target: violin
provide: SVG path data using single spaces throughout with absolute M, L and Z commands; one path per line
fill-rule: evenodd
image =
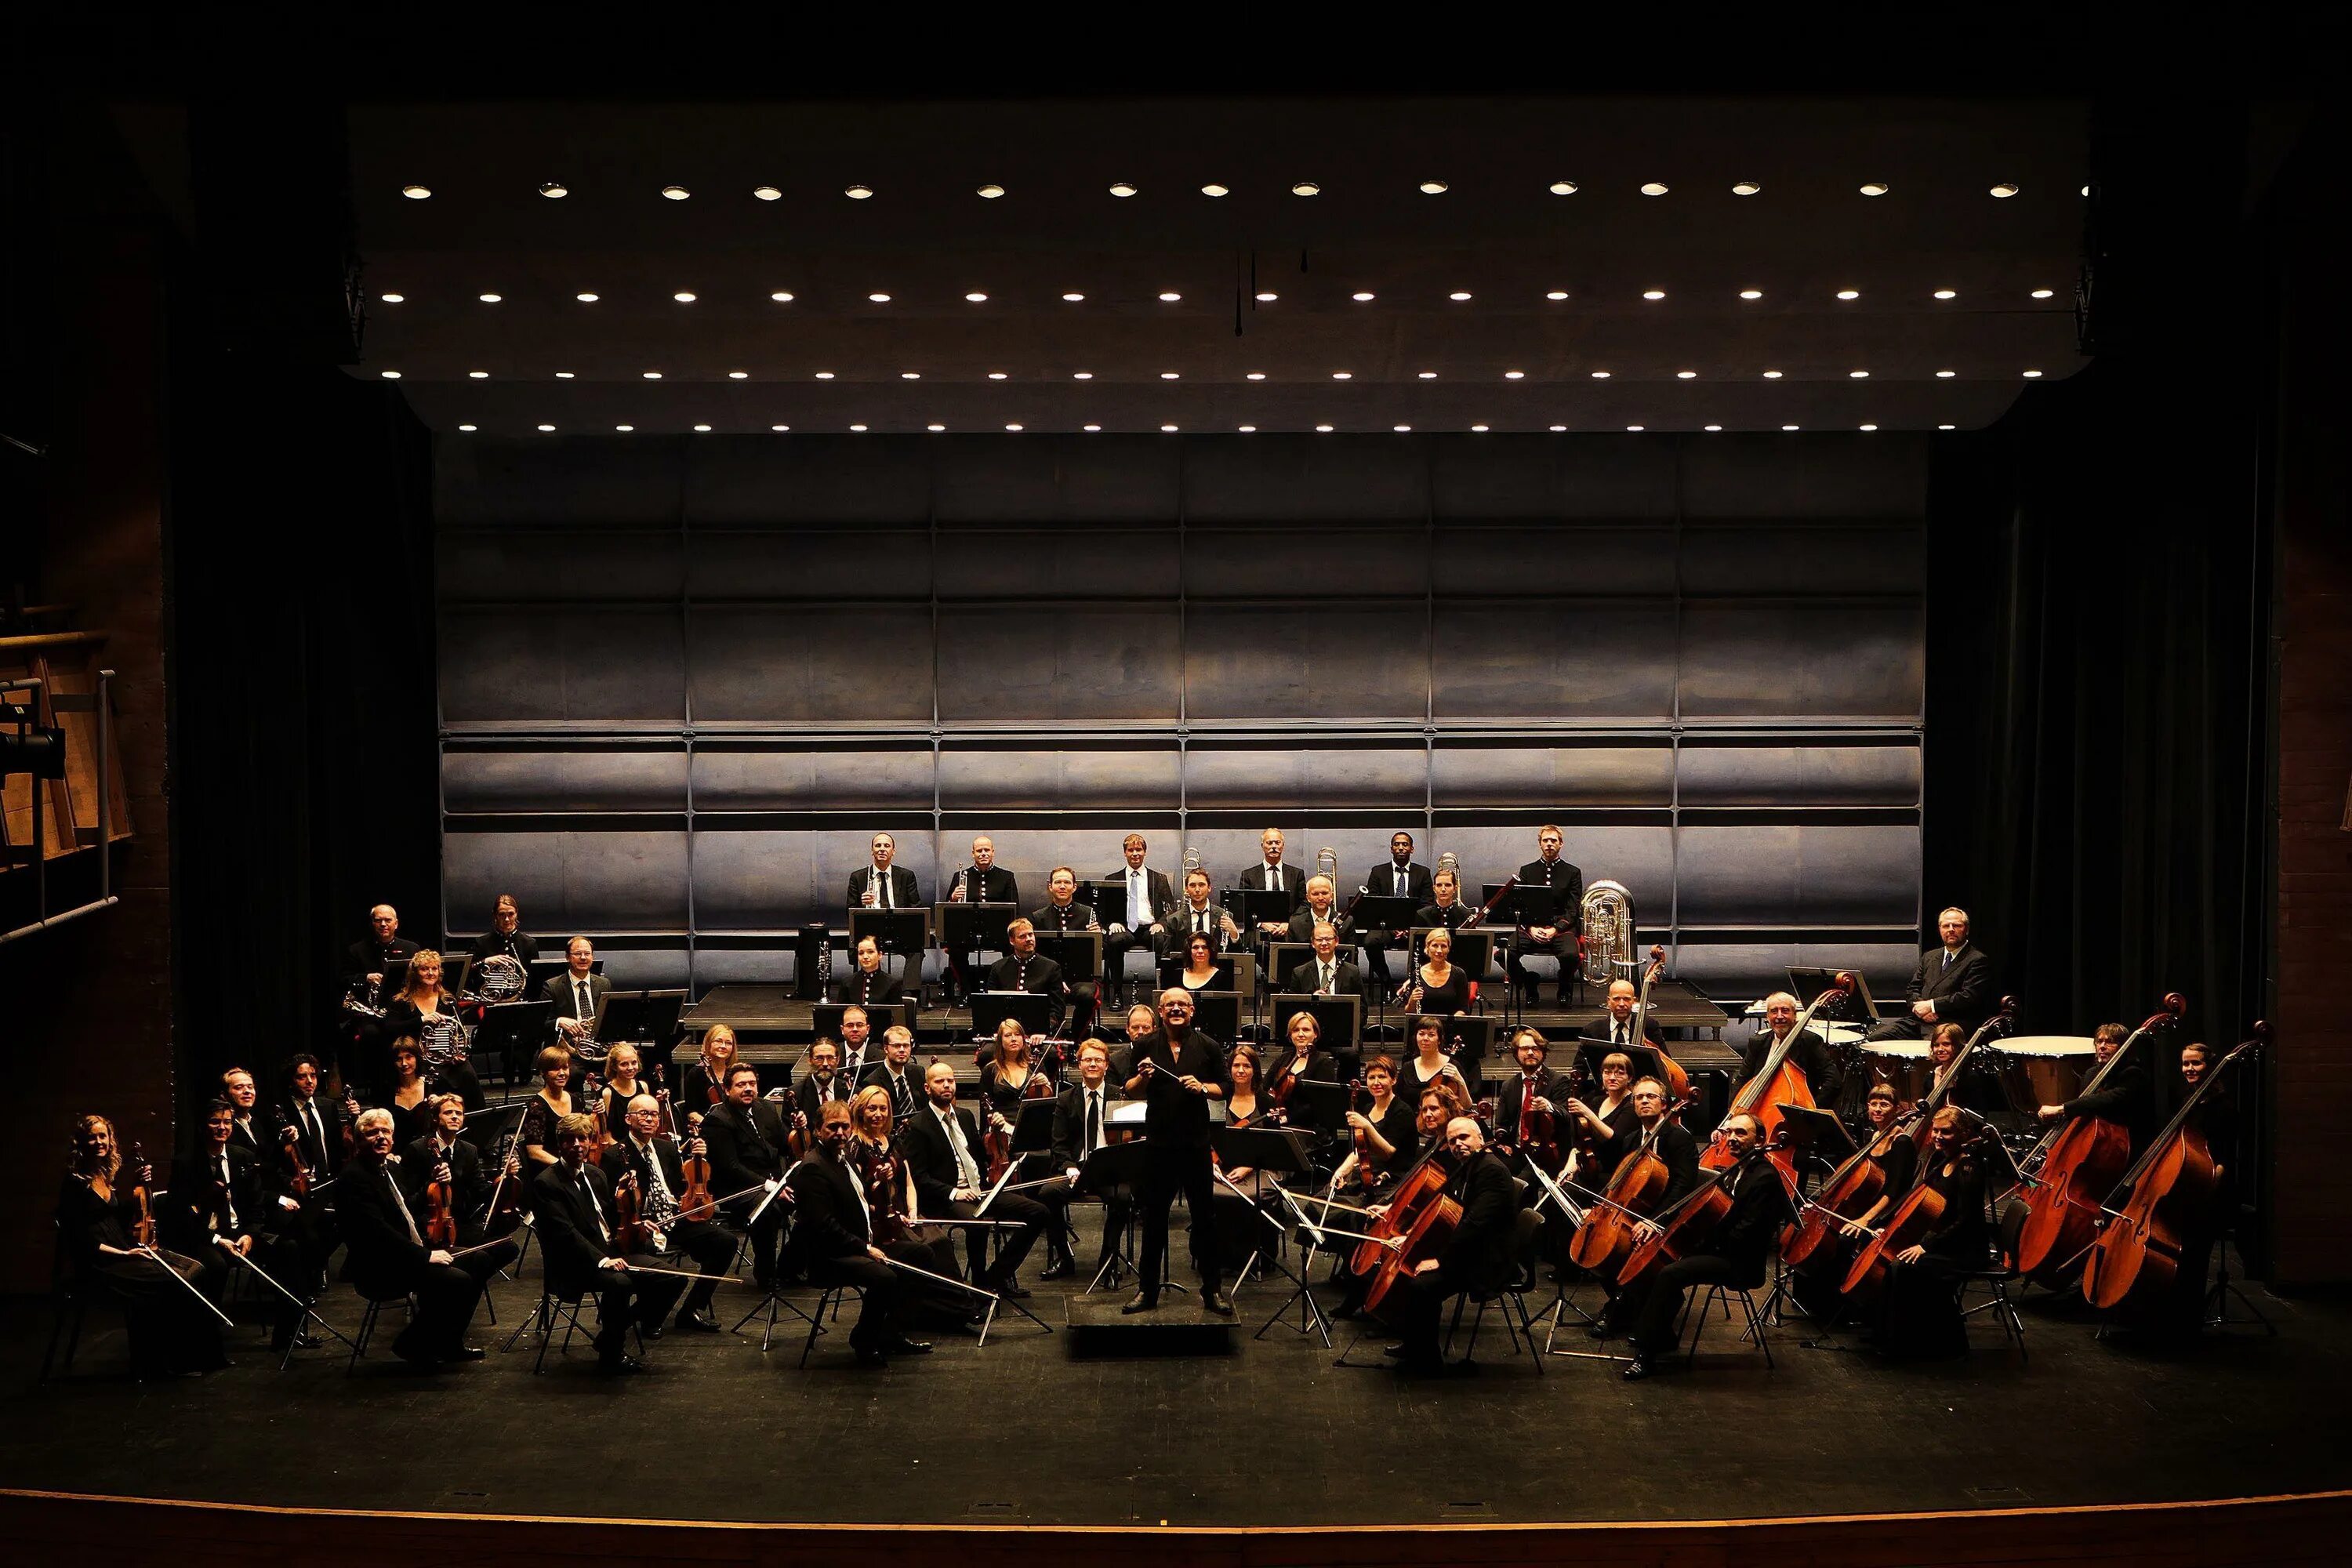
M 1375 1184 L 1377 1178 L 1373 1164 L 1378 1157 L 1372 1144 L 1370 1132 L 1366 1127 L 1350 1124 L 1352 1148 L 1359 1184 L 1369 1192 Z M 1350 1107 L 1354 1108 L 1354 1095 L 1360 1094 L 1367 1098 L 1366 1112 L 1370 1109 L 1370 1090 L 1361 1079 L 1349 1081 Z
M 812 1142 L 811 1128 L 806 1115 L 794 1099 L 790 1104 L 790 1129 L 787 1134 L 788 1151 L 796 1161 L 807 1157 Z
M 613 1195 L 617 1223 L 614 1228 L 613 1242 L 614 1257 L 651 1251 L 654 1228 L 643 1216 L 638 1183 L 635 1171 L 628 1171 L 613 1184 Z
M 680 1223 L 708 1219 L 716 1209 L 709 1185 L 711 1175 L 710 1164 L 707 1154 L 688 1154 L 680 1147 L 682 1188 L 677 1198 L 678 1212 L 676 1219 Z M 688 1141 L 698 1137 L 699 1116 L 688 1116 Z
M 424 1190 L 425 1217 L 422 1229 L 425 1240 L 429 1247 L 455 1252 L 458 1245 L 458 1231 L 455 1212 L 452 1181 L 445 1177 L 428 1182 Z M 443 1171 L 448 1170 L 446 1151 L 438 1151 L 436 1139 L 436 1149 Z
M 899 1204 L 897 1180 L 898 1162 L 890 1147 L 872 1144 L 861 1138 L 855 1141 L 861 1181 L 866 1194 L 873 1224 L 874 1241 L 878 1247 L 910 1238 L 910 1228 Z
M 131 1229 L 134 1246 L 151 1249 L 156 1243 L 156 1222 L 152 1215 L 147 1184 L 150 1170 L 140 1144 L 135 1141 L 131 1146 L 129 1163 L 135 1173 L 131 1190 L 135 1215 Z
M 313 1179 L 310 1169 L 301 1152 L 299 1132 L 292 1125 L 281 1129 L 282 1145 L 289 1164 L 289 1186 L 290 1194 L 299 1199 L 310 1195 Z
M 652 1074 L 655 1084 L 655 1096 L 658 1108 L 657 1131 L 677 1137 L 677 1129 L 666 1085 L 666 1076 L 663 1064 L 657 1061 L 652 1064 Z

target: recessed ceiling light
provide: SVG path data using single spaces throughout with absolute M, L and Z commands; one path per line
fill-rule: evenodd
M 1940 430 L 1953 430 L 1957 428 L 1956 425 L 1950 424 L 1939 424 L 1937 427 Z
M 788 424 L 771 425 L 772 431 L 780 432 L 789 431 L 791 427 Z
M 1869 377 L 1870 374 L 1866 369 L 1858 369 L 1848 372 L 1851 379 L 1865 379 Z
M 404 197 L 416 200 L 428 199 L 432 194 L 430 188 L 420 184 L 409 184 L 400 187 Z
M 1559 289 L 1547 291 L 1546 299 L 1554 301 L 1566 300 L 1570 296 L 1568 291 Z
M 1449 299 L 1457 302 L 1469 300 L 1473 297 L 1471 292 L 1467 290 L 1454 290 L 1449 295 Z
M 1124 181 L 1117 181 L 1108 187 L 1110 194 L 1118 198 L 1132 197 L 1137 192 L 1137 188 L 1133 184 Z
M 656 371 L 647 371 L 641 374 L 644 379 L 661 379 L 663 373 Z
M 1863 432 L 1874 432 L 1879 428 L 1875 423 L 1863 423 L 1856 427 Z
M 1084 424 L 1081 428 L 1087 433 L 1098 433 L 1102 427 L 1097 424 Z
M 542 423 L 535 426 L 539 431 L 544 433 L 553 432 L 556 428 L 553 424 Z
M 1724 426 L 1718 424 L 1707 424 L 1701 428 L 1707 432 L 1720 432 Z
M 1871 197 L 1881 196 L 1888 193 L 1890 187 L 1885 183 L 1877 181 L 1864 182 L 1859 188 L 1862 195 Z
M 1236 427 L 1240 433 L 1255 433 L 1257 427 L 1253 425 L 1243 425 Z
M 1086 297 L 1082 291 L 1066 291 L 1061 296 L 1065 302 L 1082 302 Z
M 698 423 L 692 426 L 695 433 L 709 433 L 713 429 L 709 424 Z
M 1747 289 L 1739 291 L 1739 298 L 1748 300 L 1754 300 L 1763 297 L 1763 291 L 1756 289 Z
M 1761 373 L 1764 379 L 1781 379 L 1784 373 L 1775 369 L 1769 369 Z
M 1957 290 L 1950 289 L 1940 289 L 1934 291 L 1934 298 L 1940 300 L 1948 300 L 1957 298 Z
M 575 379 L 575 374 L 568 371 L 560 371 L 554 374 L 556 379 Z
M 988 374 L 988 378 L 993 381 L 1000 381 L 1007 379 L 1007 373 L 1000 372 L 992 372 Z
M 1596 370 L 1591 373 L 1591 379 L 1611 379 L 1612 373 L 1606 370 Z
M 2038 369 L 2028 369 L 2021 372 L 2022 376 L 2029 379 L 2041 378 L 2043 373 Z
M 1640 432 L 1643 430 L 1644 426 L 1639 424 L 1631 424 L 1624 427 L 1630 432 Z
M 2090 193 L 2090 186 L 2086 184 L 2080 187 L 2080 195 L 2084 197 L 2088 196 Z
M 1318 195 L 1321 188 L 1318 183 L 1310 181 L 1297 181 L 1290 187 L 1292 195 L 1304 197 Z
M 680 303 L 694 303 L 698 296 L 691 290 L 679 290 L 673 293 L 674 300 Z
M 1860 297 L 1860 290 L 1852 289 L 1846 289 L 1836 291 L 1836 299 L 1844 301 L 1851 301 L 1856 300 Z
M 495 292 L 485 292 L 477 296 L 480 302 L 491 304 L 502 302 L 502 295 Z
M 1347 371 L 1332 372 L 1332 379 L 1343 381 L 1351 379 L 1352 373 Z
M 593 303 L 597 302 L 600 297 L 598 293 L 593 291 L 581 291 L 574 295 L 577 301 L 584 303 Z
M 614 428 L 618 432 L 626 433 L 634 431 L 634 426 L 627 424 L 616 424 Z
M 400 379 L 402 373 L 396 370 L 384 370 L 380 372 L 380 376 L 384 379 Z
M 2045 288 L 2032 290 L 2031 297 L 2036 299 L 2046 299 L 2053 297 L 2054 290 Z
M 378 296 L 380 302 L 390 304 L 396 304 L 404 302 L 405 296 L 398 292 L 387 292 Z
M 1317 433 L 1331 433 L 1334 427 L 1328 424 L 1318 424 L 1314 427 Z
M 1564 425 L 1556 424 L 1549 426 L 1549 430 L 1554 433 L 1561 433 L 1566 431 L 1568 427 Z
M 1447 182 L 1441 180 L 1423 180 L 1418 187 L 1422 194 L 1433 195 L 1445 193 L 1448 188 Z
M 1481 423 L 1482 424 L 1475 424 L 1470 426 L 1471 431 L 1475 433 L 1486 433 L 1490 428 L 1488 425 Z
M 890 302 L 891 297 L 887 292 L 875 291 L 869 293 L 868 298 L 870 302 L 884 304 Z
M 1641 194 L 1649 196 L 1658 196 L 1667 194 L 1668 186 L 1660 182 L 1648 182 L 1640 186 Z
M 1784 431 L 1796 431 L 1801 427 L 1795 424 L 1785 424 L 1780 428 Z
M 1734 183 L 1731 188 L 1735 195 L 1742 196 L 1749 196 L 1759 193 L 1761 188 L 1760 184 L 1751 180 L 1742 180 Z
M 978 303 L 985 302 L 989 297 L 984 291 L 973 290 L 967 292 L 964 297 L 968 302 Z
M 1993 197 L 2004 199 L 2019 194 L 2020 187 L 2013 182 L 2003 181 L 1995 184 L 1990 189 L 1990 193 Z
M 1525 372 L 1518 370 L 1507 370 L 1504 374 L 1504 378 L 1507 380 L 1515 380 L 1524 379 Z
M 835 378 L 835 373 L 828 371 L 814 372 L 814 379 L 829 381 Z
M 478 429 L 478 426 L 470 423 L 461 424 L 457 426 L 459 431 L 470 433 Z
M 488 379 L 489 374 L 487 371 L 476 370 L 467 373 L 469 379 Z
M 1698 374 L 1694 370 L 1685 369 L 1676 372 L 1677 379 L 1695 379 Z
M 1171 371 L 1160 373 L 1160 379 L 1169 380 L 1181 379 L 1181 373 Z
M 541 184 L 537 190 L 542 196 L 553 199 L 560 199 L 569 195 L 568 188 L 560 182 L 549 181 Z
M 763 184 L 753 188 L 752 194 L 756 198 L 764 202 L 772 202 L 781 198 L 782 193 L 777 186 Z
M 1245 373 L 1245 379 L 1253 381 L 1262 381 L 1266 378 L 1265 373 L 1258 371 Z
M 993 200 L 1001 197 L 1005 194 L 1004 187 L 998 184 L 989 183 L 977 187 L 976 194 L 982 198 Z
M 900 373 L 902 379 L 914 380 L 921 378 L 919 373 L 908 371 Z
M 1576 183 L 1570 180 L 1558 180 L 1551 183 L 1548 188 L 1552 195 L 1564 196 L 1575 194 L 1579 188 Z
M 1392 426 L 1393 430 L 1399 433 L 1409 433 L 1412 427 L 1408 424 L 1400 424 Z
M 669 184 L 661 187 L 661 195 L 674 201 L 682 201 L 688 198 L 690 193 L 684 185 Z
M 1181 300 L 1181 297 L 1180 292 L 1173 290 L 1163 290 L 1159 293 L 1158 298 L 1161 302 L 1172 303 Z
M 1360 290 L 1352 293 L 1351 298 L 1355 302 L 1370 302 L 1376 298 L 1375 294 L 1369 290 Z
M 1174 433 L 1178 431 L 1179 426 L 1172 424 L 1163 424 L 1160 428 L 1164 433 Z
M 1202 195 L 1214 198 L 1220 198 L 1229 194 L 1229 188 L 1223 184 L 1213 182 L 1200 186 Z
M 1259 290 L 1255 297 L 1258 302 L 1271 302 L 1276 300 L 1278 297 L 1277 293 L 1273 290 Z
M 930 423 L 926 426 L 926 430 L 936 433 L 944 431 L 946 427 L 943 424 L 936 423 Z
M 855 433 L 865 433 L 869 427 L 861 422 L 848 426 L 849 430 Z
M 1957 372 L 1951 369 L 1939 369 L 1935 374 L 1937 379 L 1949 379 L 1956 377 Z
M 1003 426 L 1007 431 L 1015 432 L 1021 431 L 1024 426 L 1020 423 L 1008 423 Z
M 1662 300 L 1666 297 L 1664 290 L 1657 289 L 1644 289 L 1643 296 L 1645 300 L 1654 301 Z
M 742 380 L 748 379 L 749 372 L 741 370 L 735 370 L 728 373 L 729 379 Z
M 850 199 L 863 201 L 870 198 L 874 194 L 871 187 L 862 184 L 853 184 L 845 187 L 844 195 Z
M 1431 370 L 1426 370 L 1417 373 L 1418 378 L 1425 380 L 1437 378 L 1438 373 Z
M 1093 373 L 1082 371 L 1073 373 L 1072 378 L 1081 381 L 1093 379 Z
M 772 301 L 782 303 L 789 303 L 793 301 L 795 298 L 794 294 L 788 290 L 774 290 L 769 296 Z

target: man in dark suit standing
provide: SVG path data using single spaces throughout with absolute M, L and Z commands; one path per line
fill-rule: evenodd
M 1430 868 L 1412 860 L 1413 840 L 1409 832 L 1399 831 L 1391 837 L 1391 858 L 1368 871 L 1359 888 L 1366 895 L 1381 898 L 1410 897 L 1416 908 L 1428 904 L 1433 897 L 1433 881 Z M 1404 943 L 1409 933 L 1402 931 L 1376 929 L 1364 931 L 1362 938 L 1373 984 L 1385 988 L 1390 979 L 1385 957 L 1391 946 Z
M 336 1183 L 337 1215 L 348 1252 L 348 1275 L 356 1288 L 372 1300 L 395 1302 L 404 1295 L 415 1297 L 416 1311 L 391 1348 L 401 1358 L 427 1370 L 446 1362 L 483 1360 L 484 1351 L 463 1342 L 487 1279 L 517 1257 L 517 1246 L 507 1240 L 459 1258 L 444 1249 L 428 1247 L 390 1163 L 394 1137 L 392 1112 L 377 1107 L 362 1112 L 357 1123 L 358 1153 Z
M 895 838 L 886 832 L 874 835 L 870 844 L 871 864 L 854 872 L 848 880 L 847 900 L 850 909 L 919 909 L 922 905 L 919 886 L 913 871 L 895 865 Z
M 1394 1319 L 1402 1339 L 1383 1351 L 1407 1372 L 1430 1372 L 1444 1369 L 1439 1344 L 1440 1309 L 1446 1299 L 1470 1291 L 1496 1289 L 1510 1276 L 1510 1244 L 1518 1207 L 1517 1184 L 1506 1162 L 1486 1148 L 1477 1121 L 1465 1115 L 1448 1121 L 1444 1137 L 1454 1167 L 1446 1183 L 1445 1195 L 1459 1205 L 1462 1215 L 1453 1235 L 1437 1257 L 1421 1259 L 1414 1273 L 1404 1279 Z
M 726 1275 L 737 1251 L 738 1235 L 713 1222 L 678 1219 L 677 1197 L 685 1186 L 680 1142 L 660 1133 L 661 1106 L 652 1095 L 639 1093 L 626 1106 L 626 1132 L 607 1145 L 600 1160 L 606 1177 L 616 1184 L 625 1176 L 636 1180 L 641 1215 L 663 1233 L 667 1252 L 690 1259 L 703 1278 L 690 1286 L 675 1320 L 677 1330 L 717 1333 L 719 1326 L 702 1315 L 710 1305 L 719 1279 Z M 688 1154 L 707 1153 L 707 1146 L 698 1136 L 684 1140 L 683 1152 Z
M 1905 1015 L 1880 1022 L 1869 1030 L 1869 1039 L 1927 1038 L 1936 1026 L 1948 1021 L 1971 1031 L 1990 1015 L 1993 1002 L 1991 960 L 1969 941 L 1969 915 L 1957 907 L 1940 910 L 1937 924 L 1941 945 L 1923 952 L 1914 975 L 1904 989 L 1908 1007 Z
M 924 1076 L 925 1103 L 902 1130 L 906 1156 L 921 1214 L 940 1217 L 984 1218 L 1018 1223 L 1019 1227 L 1002 1244 L 992 1265 L 985 1259 L 987 1231 L 980 1226 L 964 1226 L 971 1284 L 1016 1300 L 1030 1294 L 1012 1282 L 1014 1272 L 1051 1218 L 1046 1208 L 1025 1194 L 1000 1193 L 982 1214 L 981 1200 L 988 1194 L 981 1163 L 984 1156 L 982 1139 L 971 1113 L 957 1105 L 954 1069 L 945 1062 L 932 1062 Z
M 595 954 L 593 942 L 583 936 L 574 936 L 566 944 L 567 971 L 562 974 L 550 977 L 542 988 L 542 998 L 554 1004 L 557 1033 L 566 1042 L 593 1036 L 598 1006 L 613 987 L 609 978 L 593 972 Z
M 557 1124 L 558 1162 L 542 1167 L 533 1181 L 532 1215 L 544 1261 L 546 1289 L 569 1300 L 593 1293 L 597 1299 L 599 1325 L 593 1341 L 602 1371 L 611 1373 L 640 1370 L 625 1353 L 626 1335 L 633 1321 L 646 1340 L 656 1337 L 666 1316 L 683 1290 L 682 1282 L 668 1274 L 638 1274 L 635 1267 L 663 1268 L 659 1259 L 650 1255 L 627 1255 L 623 1249 L 610 1183 L 604 1171 L 586 1162 L 586 1151 L 598 1131 L 594 1119 L 577 1113 L 562 1118 Z
M 748 1063 L 737 1063 L 729 1069 L 722 1101 L 707 1114 L 699 1129 L 711 1159 L 714 1197 L 732 1199 L 721 1207 L 736 1229 L 748 1231 L 754 1250 L 754 1281 L 764 1289 L 774 1284 L 779 1237 L 789 1205 L 777 1190 L 783 1169 L 786 1137 L 779 1107 L 760 1099 L 758 1068 Z
M 1121 976 L 1126 953 L 1135 947 L 1145 947 L 1156 956 L 1163 950 L 1165 918 L 1177 902 L 1176 892 L 1167 874 L 1147 867 L 1148 842 L 1141 834 L 1130 832 L 1123 841 L 1124 865 L 1100 880 L 1123 891 L 1097 914 L 1106 920 L 1105 968 L 1110 977 Z
M 1525 964 L 1528 955 L 1549 952 L 1559 962 L 1558 1001 L 1561 1006 L 1569 1006 L 1578 971 L 1577 939 L 1580 930 L 1583 883 L 1580 868 L 1559 857 L 1565 837 L 1557 826 L 1546 825 L 1538 830 L 1538 858 L 1520 867 L 1516 876 L 1519 887 L 1547 887 L 1554 895 L 1554 913 L 1549 922 L 1519 931 L 1514 941 L 1511 973 L 1528 1003 L 1535 1002 L 1539 986 L 1537 975 Z
M 1202 1306 L 1230 1317 L 1234 1305 L 1223 1293 L 1214 1222 L 1215 1209 L 1208 1100 L 1225 1098 L 1224 1052 L 1219 1042 L 1192 1027 L 1193 999 L 1181 986 L 1160 994 L 1158 1027 L 1135 1046 L 1134 1074 L 1123 1087 L 1128 1096 L 1146 1099 L 1145 1142 L 1149 1161 L 1146 1184 L 1139 1195 L 1143 1218 L 1139 1293 L 1121 1309 L 1130 1314 L 1156 1309 L 1168 1245 L 1168 1213 L 1176 1192 L 1185 1193 L 1191 1216 L 1192 1257 L 1202 1284 Z

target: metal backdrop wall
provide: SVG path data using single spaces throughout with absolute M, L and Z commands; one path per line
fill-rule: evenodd
M 1755 994 L 1789 962 L 1859 963 L 1879 987 L 1908 974 L 1920 913 L 1925 442 L 1903 436 L 813 437 L 440 441 L 436 455 L 446 930 L 480 931 L 495 893 L 514 892 L 541 936 L 590 931 L 623 984 L 693 984 L 787 976 L 791 928 L 841 907 L 871 832 L 889 828 L 929 899 L 984 831 L 1031 898 L 1056 862 L 1096 876 L 1118 864 L 1121 835 L 1139 828 L 1163 868 L 1196 846 L 1223 887 L 1251 861 L 1262 826 L 1284 826 L 1297 864 L 1335 847 L 1349 889 L 1399 826 L 1414 831 L 1423 861 L 1454 851 L 1471 881 L 1497 880 L 1532 854 L 1535 826 L 1556 820 L 1584 874 L 1623 881 L 1681 973 L 1727 994 Z

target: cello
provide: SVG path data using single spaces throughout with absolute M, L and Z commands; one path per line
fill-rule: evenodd
M 1635 1247 L 1635 1226 L 1655 1215 L 1672 1173 L 1655 1149 L 1659 1131 L 1690 1109 L 1696 1100 L 1681 1099 L 1667 1108 L 1655 1129 L 1645 1130 L 1637 1147 L 1620 1163 L 1570 1239 L 1570 1261 L 1599 1276 L 1620 1269 Z
M 1924 1157 L 1933 1114 L 1958 1080 L 1960 1070 L 1972 1051 L 1996 1028 L 2005 1031 L 2013 1020 L 2016 998 L 2004 996 L 1998 1011 L 1970 1036 L 1921 1102 L 1846 1158 L 1822 1184 L 1800 1221 L 1784 1234 L 1781 1246 L 1784 1263 L 1792 1269 L 1803 1266 L 1840 1234 L 1840 1223 L 1865 1215 L 1885 1193 L 1886 1180 L 1883 1162 L 1897 1138 L 1908 1136 Z
M 2119 1182 L 2131 1159 L 2129 1129 L 2105 1118 L 2080 1116 L 2046 1133 L 2023 1162 L 2020 1181 L 1998 1207 L 2000 1237 L 2020 1274 L 2055 1289 L 2098 1238 L 2102 1200 Z M 2081 1092 L 2093 1093 L 2124 1063 L 2145 1035 L 2178 1024 L 2186 1014 L 2186 997 L 2175 992 L 2111 1056 Z
M 1616 1278 L 1620 1288 L 1632 1286 L 1659 1268 L 1698 1250 L 1730 1211 L 1733 1199 L 1727 1179 L 1741 1168 L 1741 1157 L 1726 1155 L 1731 1163 L 1715 1168 L 1710 1178 L 1700 1181 L 1688 1194 L 1647 1222 L 1654 1227 L 1654 1234 L 1634 1246 Z M 1754 1146 L 1748 1157 L 1765 1159 L 1786 1191 L 1794 1187 L 1794 1179 L 1779 1161 L 1785 1146 L 1776 1131 L 1773 1137 Z
M 2256 1022 L 2250 1036 L 2210 1067 L 2158 1136 L 2120 1180 L 2103 1206 L 2111 1215 L 2084 1261 L 2082 1286 L 2084 1300 L 2095 1309 L 2145 1308 L 2158 1301 L 2174 1287 L 2185 1255 L 2221 1183 L 2215 1155 L 2192 1116 L 2233 1063 L 2262 1048 L 2270 1032 L 2265 1023 Z M 2114 1196 L 2128 1188 L 2119 1209 Z
M 1923 1158 L 1912 1188 L 1861 1246 L 1840 1287 L 1843 1297 L 1857 1305 L 1875 1300 L 1883 1290 L 1897 1254 L 1924 1240 L 1941 1224 L 1948 1205 L 1948 1194 L 1933 1183 L 1937 1168 L 1935 1161 Z M 1999 1143 L 1999 1130 L 1990 1123 L 1963 1109 L 1958 1114 L 1976 1122 L 1966 1142 L 1950 1157 L 1956 1161 L 1969 1154 L 1977 1145 Z
M 1740 1113 L 1756 1117 L 1762 1139 L 1773 1146 L 1784 1177 L 1794 1180 L 1793 1158 L 1778 1158 L 1785 1150 L 1777 1138 L 1781 1106 L 1792 1104 L 1811 1109 L 1815 1104 L 1803 1070 L 1787 1059 L 1819 1009 L 1833 998 L 1843 998 L 1852 994 L 1857 982 L 1851 972 L 1840 972 L 1829 986 L 1801 1014 L 1787 1036 L 1775 1043 L 1760 1069 L 1741 1087 L 1726 1111 L 1725 1120 Z M 1700 1156 L 1702 1168 L 1720 1170 L 1728 1166 L 1734 1159 L 1724 1142 L 1719 1126 Z
M 1379 1268 L 1366 1291 L 1361 1311 L 1385 1322 L 1384 1308 L 1398 1279 L 1412 1278 L 1422 1261 L 1436 1257 L 1452 1239 L 1463 1218 L 1460 1204 L 1444 1193 L 1446 1177 L 1442 1171 L 1428 1201 L 1421 1205 L 1399 1242 L 1392 1244 L 1364 1242 L 1358 1248 L 1378 1246 L 1383 1255 Z

